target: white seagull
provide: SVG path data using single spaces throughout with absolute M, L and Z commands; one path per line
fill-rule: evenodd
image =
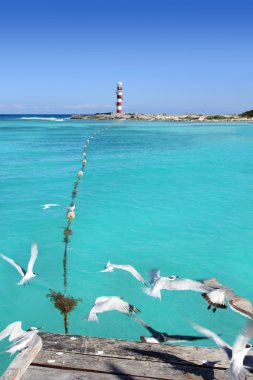
M 51 207 L 55 207 L 60 205 L 58 204 L 45 204 L 40 206 L 45 210 L 45 209 L 49 209 Z
M 33 242 L 31 248 L 31 254 L 29 262 L 27 268 L 27 270 L 24 269 L 17 263 L 12 259 L 2 254 L 0 254 L 1 257 L 15 267 L 20 274 L 22 278 L 21 279 L 17 284 L 18 285 L 22 285 L 29 281 L 32 278 L 37 276 L 38 274 L 33 272 L 33 267 L 38 255 L 38 248 L 37 243 Z
M 219 286 L 221 287 L 217 287 L 210 290 L 206 292 L 202 293 L 202 296 L 206 301 L 209 304 L 208 309 L 211 309 L 213 306 L 213 312 L 215 312 L 217 308 L 223 309 L 227 309 L 226 301 L 228 301 L 232 299 L 235 295 L 233 292 L 232 288 L 227 287 L 222 285 Z
M 97 314 L 112 310 L 115 310 L 129 315 L 140 312 L 140 310 L 125 301 L 123 301 L 122 297 L 112 296 L 101 296 L 103 297 L 98 297 L 95 301 L 95 302 L 87 317 L 86 318 L 87 321 L 94 321 L 98 322 L 98 319 Z
M 32 327 L 25 331 L 21 328 L 21 321 L 17 321 L 12 323 L 5 328 L 0 334 L 0 341 L 9 336 L 9 341 L 13 342 L 13 344 L 8 347 L 3 351 L 0 353 L 7 353 L 7 352 L 11 354 L 11 356 L 17 352 L 17 351 L 21 351 L 26 348 L 28 344 L 31 340 L 37 333 L 41 327 L 40 328 Z
M 229 345 L 224 341 L 215 333 L 197 324 L 193 323 L 191 324 L 196 330 L 209 338 L 213 339 L 218 346 L 224 350 L 228 357 L 230 361 L 230 365 L 227 373 L 229 380 L 241 380 L 245 379 L 246 375 L 247 375 L 248 371 L 243 365 L 244 359 L 247 354 L 251 349 L 252 345 L 247 342 L 252 338 L 253 334 L 253 322 L 251 321 L 242 331 L 238 336 L 235 341 L 233 347 Z
M 106 264 L 104 269 L 99 272 L 113 272 L 115 268 L 116 269 L 119 269 L 124 270 L 129 272 L 139 281 L 146 286 L 147 286 L 147 284 L 144 279 L 137 271 L 133 266 L 129 265 L 124 265 L 112 264 L 109 260 Z
M 216 279 L 212 278 L 203 280 L 179 279 L 177 279 L 177 276 L 161 277 L 160 275 L 160 271 L 153 271 L 153 277 L 151 281 L 152 288 L 142 289 L 145 293 L 161 300 L 161 290 L 165 289 L 166 290 L 187 290 L 200 292 L 204 293 L 202 295 L 205 299 L 204 294 L 207 294 L 222 285 L 218 283 Z
M 153 297 L 158 298 L 161 300 L 161 290 L 165 289 L 166 290 L 189 290 L 202 292 L 207 290 L 206 286 L 202 283 L 198 281 L 194 281 L 189 279 L 177 279 L 177 276 L 161 277 L 160 275 L 160 271 L 155 271 L 157 272 L 153 272 L 153 278 L 151 281 L 152 286 L 151 288 L 143 289 L 144 292 L 149 295 Z

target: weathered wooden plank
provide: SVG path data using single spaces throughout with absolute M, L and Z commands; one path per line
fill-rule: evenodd
M 43 340 L 43 349 L 64 352 L 87 354 L 95 354 L 99 353 L 105 356 L 118 358 L 131 359 L 155 362 L 168 362 L 176 364 L 185 364 L 185 362 L 197 365 L 209 366 L 209 363 L 213 363 L 214 368 L 227 368 L 229 364 L 226 354 L 220 349 L 203 347 L 168 345 L 140 343 L 129 341 L 80 336 L 68 336 L 57 334 L 51 334 L 43 333 L 41 336 Z M 253 368 L 253 357 L 251 353 L 245 362 L 245 363 Z
M 29 347 L 18 354 L 15 358 L 11 363 L 4 373 L 0 378 L 2 380 L 16 380 L 20 379 L 25 372 L 28 367 L 34 359 L 42 347 L 42 342 L 41 338 L 37 335 L 35 335 L 29 344 Z
M 186 360 L 180 364 L 176 363 L 162 362 L 141 361 L 134 359 L 123 359 L 112 357 L 105 357 L 98 355 L 85 355 L 77 353 L 73 354 L 73 353 L 66 352 L 61 355 L 52 350 L 48 351 L 43 349 L 35 359 L 32 365 L 39 366 L 45 366 L 53 368 L 62 368 L 66 369 L 93 372 L 114 373 L 119 375 L 124 373 L 130 376 L 149 377 L 155 379 L 183 379 L 187 378 L 196 379 L 202 379 L 211 380 L 214 376 L 214 370 L 212 367 L 191 365 L 193 364 Z M 217 379 L 225 379 L 224 370 L 219 369 L 215 370 Z
M 123 373 L 121 374 L 110 374 L 94 372 L 83 372 L 72 370 L 62 370 L 58 369 L 30 366 L 24 375 L 23 374 L 22 380 L 115 380 L 119 379 L 126 380 L 155 380 L 149 377 L 141 377 L 131 376 Z M 180 378 L 177 380 L 181 380 Z

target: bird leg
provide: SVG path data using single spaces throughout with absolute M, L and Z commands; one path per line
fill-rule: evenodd
M 207 308 L 209 311 L 211 307 L 211 306 L 210 304 Z
M 213 308 L 212 312 L 213 311 L 214 314 L 216 312 L 217 308 Z

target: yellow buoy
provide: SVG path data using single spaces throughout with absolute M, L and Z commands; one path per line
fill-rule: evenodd
M 85 165 L 87 161 L 88 160 L 84 159 L 82 161 Z
M 77 174 L 77 175 L 79 178 L 83 176 L 83 174 L 84 174 L 82 170 L 80 170 Z
M 75 218 L 75 212 L 73 211 L 69 211 L 66 216 L 67 219 L 72 220 Z

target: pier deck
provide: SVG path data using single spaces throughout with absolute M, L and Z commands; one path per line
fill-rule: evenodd
M 81 379 L 98 380 L 114 380 L 118 379 L 127 380 L 147 380 L 156 379 L 189 380 L 202 379 L 207 380 L 216 379 L 220 380 L 227 379 L 225 372 L 228 367 L 228 360 L 223 351 L 215 348 L 197 347 L 140 343 L 128 341 L 79 336 L 69 336 L 47 333 L 41 333 L 43 347 L 35 358 L 36 350 L 32 347 L 22 352 L 22 363 L 26 363 L 25 356 L 33 356 L 33 361 L 21 378 L 23 380 L 54 380 L 58 379 L 65 380 Z M 245 359 L 245 364 L 253 367 L 253 354 Z M 3 380 L 11 380 L 20 378 L 13 372 Z M 246 378 L 253 380 L 253 372 Z M 39 344 L 35 342 L 35 346 Z

